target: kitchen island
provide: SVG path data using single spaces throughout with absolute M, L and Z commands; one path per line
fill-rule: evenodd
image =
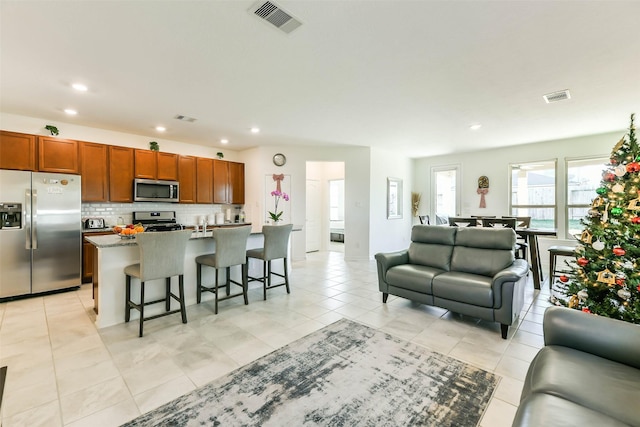
M 122 239 L 119 235 L 114 235 L 86 236 L 86 240 L 95 247 L 93 285 L 97 328 L 103 328 L 124 322 L 125 310 L 125 280 L 124 267 L 139 262 L 139 250 L 135 239 Z M 186 306 L 196 304 L 196 265 L 195 258 L 200 255 L 215 252 L 215 242 L 210 231 L 204 232 L 200 231 L 193 233 L 187 246 L 184 263 L 184 283 Z M 164 281 L 159 279 L 156 286 L 145 286 L 145 300 L 161 299 L 164 294 Z M 260 231 L 254 231 L 250 234 L 247 244 L 247 249 L 263 247 L 264 237 Z M 262 275 L 262 263 L 253 259 L 249 265 L 249 275 L 254 277 Z M 202 273 L 203 284 L 210 284 L 214 282 L 214 268 L 203 268 Z M 164 304 L 156 304 L 145 308 L 145 313 L 149 315 L 160 313 L 164 310 Z M 232 267 L 231 272 L 233 280 L 240 281 L 240 267 Z M 133 280 L 132 296 L 139 296 L 139 280 Z M 214 294 L 206 292 L 202 294 L 202 304 L 214 299 Z M 282 262 L 273 262 L 273 271 L 282 273 Z M 178 277 L 172 279 L 172 289 L 176 293 Z M 224 283 L 226 271 L 220 270 L 220 283 Z M 131 314 L 133 320 L 140 316 L 134 309 Z M 174 300 L 172 304 L 178 304 Z

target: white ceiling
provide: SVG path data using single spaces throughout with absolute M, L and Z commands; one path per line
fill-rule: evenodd
M 254 1 L 1 1 L 0 111 L 10 113 L 178 141 L 218 147 L 220 138 L 229 138 L 228 150 L 240 150 L 258 145 L 312 144 L 321 145 L 347 144 L 401 150 L 411 158 L 622 130 L 628 126 L 629 113 L 640 112 L 640 1 L 276 1 L 304 24 L 288 36 L 248 12 Z M 543 94 L 565 89 L 571 90 L 571 100 L 546 105 Z M 89 85 L 88 93 L 75 93 L 68 85 L 77 81 Z M 172 119 L 177 113 L 197 118 L 193 124 Z M 79 114 L 71 119 L 62 112 L 66 108 L 78 109 Z M 161 124 L 168 128 L 162 137 L 153 128 Z M 262 133 L 252 136 L 250 126 L 260 126 Z M 483 124 L 479 131 L 468 130 L 473 123 Z

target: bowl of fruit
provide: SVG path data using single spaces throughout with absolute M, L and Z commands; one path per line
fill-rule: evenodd
M 136 234 L 144 232 L 144 227 L 140 224 L 130 224 L 123 227 L 119 226 L 113 227 L 113 231 L 117 234 L 123 239 L 131 239 L 135 238 Z

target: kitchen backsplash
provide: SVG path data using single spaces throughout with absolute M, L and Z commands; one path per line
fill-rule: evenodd
M 131 223 L 133 211 L 176 211 L 177 222 L 184 225 L 196 225 L 202 216 L 209 218 L 219 212 L 225 213 L 225 218 L 229 208 L 232 221 L 243 209 L 242 205 L 173 204 L 169 203 L 161 203 L 145 202 L 143 203 L 82 203 L 82 217 L 83 221 L 88 218 L 104 218 L 107 226 L 112 226 L 117 224 L 120 217 L 123 219 L 125 224 Z M 246 222 L 250 222 L 250 219 L 247 215 Z

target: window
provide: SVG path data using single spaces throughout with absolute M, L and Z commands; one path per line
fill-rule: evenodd
M 567 198 L 566 207 L 567 211 L 566 215 L 567 221 L 567 237 L 574 236 L 581 233 L 584 230 L 580 220 L 586 216 L 592 202 L 596 195 L 595 191 L 600 185 L 602 177 L 602 173 L 610 159 L 604 157 L 596 158 L 568 159 L 566 163 L 567 177 Z
M 510 206 L 511 216 L 531 216 L 531 228 L 556 229 L 556 161 L 541 161 L 539 162 L 510 164 L 511 189 Z
M 330 221 L 344 221 L 344 180 L 330 180 L 329 183 L 330 217 Z
M 459 178 L 459 166 L 446 166 L 442 167 L 432 168 L 432 191 L 433 199 L 431 202 L 433 207 L 435 207 L 433 214 L 435 213 L 436 223 L 448 223 L 448 217 L 458 215 L 460 203 Z

